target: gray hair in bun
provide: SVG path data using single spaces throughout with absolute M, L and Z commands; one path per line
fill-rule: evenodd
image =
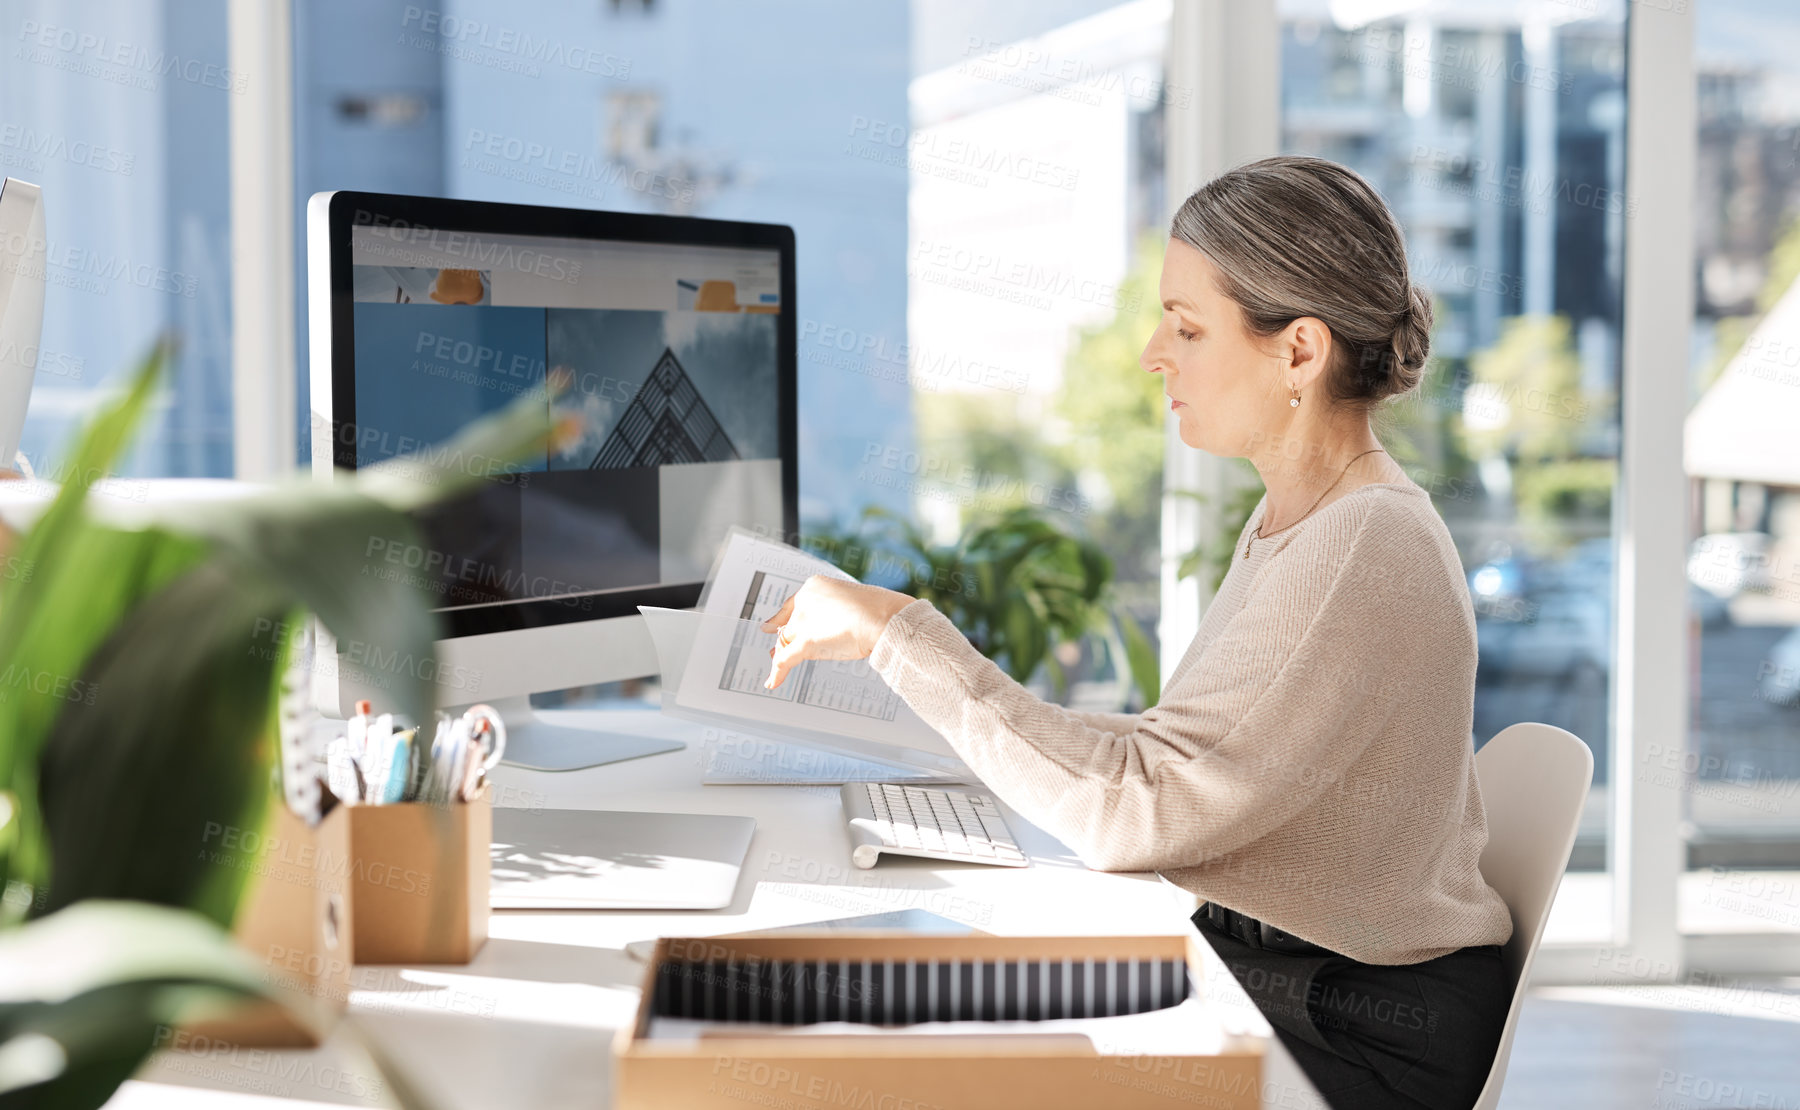
M 1336 357 L 1325 378 L 1325 390 L 1334 402 L 1371 407 L 1418 386 L 1428 360 L 1433 311 L 1428 292 L 1411 282 L 1402 230 L 1379 193 L 1355 171 L 1322 158 L 1279 155 L 1234 168 L 1208 182 L 1185 201 L 1173 219 L 1170 235 L 1207 255 L 1220 273 L 1221 291 L 1241 307 L 1251 333 L 1271 337 L 1299 317 L 1317 317 L 1332 331 Z

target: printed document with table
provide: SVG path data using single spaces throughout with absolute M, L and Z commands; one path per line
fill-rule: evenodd
M 776 635 L 761 628 L 814 574 L 853 581 L 850 576 L 805 552 L 738 530 L 731 532 L 703 592 L 698 614 L 643 608 L 662 659 L 665 712 L 785 740 L 797 740 L 933 772 L 939 782 L 845 782 L 841 794 L 856 866 L 873 868 L 882 853 L 1003 866 L 1029 865 L 1004 823 L 997 800 L 985 793 L 941 784 L 976 781 L 949 744 L 894 693 L 866 661 L 805 661 L 775 690 L 764 686 Z
M 776 635 L 760 628 L 813 574 L 853 581 L 850 575 L 806 552 L 735 529 L 728 534 L 695 613 L 641 606 L 657 646 L 664 683 L 664 712 L 777 739 L 811 743 L 861 757 L 883 760 L 969 781 L 970 772 L 944 738 L 917 716 L 880 678 L 866 661 L 809 661 L 798 666 L 779 689 L 764 688 Z

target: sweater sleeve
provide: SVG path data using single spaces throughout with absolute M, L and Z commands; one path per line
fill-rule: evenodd
M 1075 710 L 1065 709 L 1066 714 L 1085 725 L 1111 734 L 1130 734 L 1138 728 L 1140 721 L 1140 714 Z
M 1104 870 L 1151 870 L 1196 865 L 1238 849 L 1291 820 L 1342 777 L 1375 735 L 1362 699 L 1384 697 L 1382 676 L 1409 665 L 1396 649 L 1412 641 L 1395 622 L 1395 607 L 1403 605 L 1405 577 L 1394 573 L 1396 557 L 1363 515 L 1334 520 L 1331 528 L 1309 529 L 1262 567 L 1242 607 L 1156 706 L 1136 716 L 1129 731 L 1111 732 L 1099 722 L 1037 699 L 983 656 L 931 604 L 915 601 L 893 617 L 871 655 L 871 664 L 919 715 L 942 734 L 988 787 L 1021 814 L 1065 841 L 1088 865 Z M 1345 723 L 1355 715 L 1364 722 L 1362 735 L 1346 732 Z

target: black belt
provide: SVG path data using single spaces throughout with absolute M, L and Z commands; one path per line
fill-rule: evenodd
M 1204 923 L 1217 931 L 1233 937 L 1252 947 L 1280 953 L 1299 955 L 1336 955 L 1331 950 L 1280 930 L 1266 923 L 1211 902 L 1202 904 L 1193 917 L 1196 927 Z

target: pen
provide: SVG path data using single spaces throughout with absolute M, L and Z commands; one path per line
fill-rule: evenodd
M 361 761 L 365 782 L 365 802 L 379 804 L 384 800 L 393 754 L 393 715 L 385 712 L 371 721 L 363 738 L 363 755 Z
M 378 800 L 384 804 L 392 804 L 404 800 L 410 774 L 410 752 L 416 729 L 409 729 L 393 733 L 383 776 L 382 795 Z
M 346 723 L 346 738 L 350 754 L 355 758 L 361 760 L 366 754 L 365 744 L 371 708 L 371 702 L 367 700 L 359 700 L 355 705 L 355 712 Z

